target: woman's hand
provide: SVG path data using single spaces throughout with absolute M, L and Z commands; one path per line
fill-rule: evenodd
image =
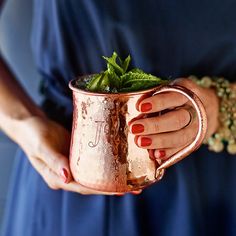
M 45 117 L 41 117 L 35 116 L 36 117 L 31 117 L 21 121 L 20 122 L 17 127 L 18 137 L 18 142 L 28 156 L 29 160 L 33 166 L 37 171 L 43 178 L 47 184 L 51 189 L 61 189 L 69 191 L 77 192 L 83 194 L 99 194 L 114 195 L 114 194 L 105 192 L 95 191 L 86 188 L 75 182 L 72 177 L 70 170 L 68 157 L 69 153 L 70 135 L 67 130 L 58 124 L 52 121 Z
M 155 96 L 146 98 L 139 102 L 138 107 L 137 105 L 139 111 L 145 114 L 149 114 L 169 109 L 171 110 L 160 116 L 153 117 L 136 120 L 130 124 L 130 129 L 133 134 L 135 134 L 135 143 L 141 148 L 149 149 L 155 151 L 149 151 L 151 158 L 155 158 L 158 160 L 165 160 L 177 152 L 184 147 L 188 145 L 195 139 L 198 128 L 198 123 L 197 119 L 191 120 L 191 115 L 188 109 L 183 108 L 173 109 L 184 105 L 189 101 L 183 95 L 173 92 L 156 94 Z M 180 85 L 187 88 L 195 93 L 201 100 L 206 110 L 208 121 L 208 128 L 206 137 L 210 137 L 216 130 L 218 126 L 218 118 L 219 102 L 214 90 L 201 87 L 189 79 L 179 79 L 174 81 L 174 85 Z

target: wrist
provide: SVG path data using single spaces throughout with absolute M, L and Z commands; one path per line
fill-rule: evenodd
M 213 133 L 210 138 L 206 139 L 205 143 L 208 144 L 210 150 L 217 152 L 223 151 L 225 145 L 227 147 L 227 151 L 231 154 L 236 154 L 236 124 L 235 120 L 236 116 L 236 85 L 232 84 L 227 80 L 223 78 L 216 78 L 204 77 L 199 80 L 195 77 L 191 76 L 191 79 L 195 81 L 199 85 L 205 88 L 214 89 L 219 100 L 219 107 L 218 111 L 219 111 L 217 116 L 219 124 L 216 129 Z M 213 107 L 213 103 L 211 106 Z M 211 117 L 211 113 L 210 114 Z
M 48 128 L 50 121 L 46 116 L 37 115 L 33 115 L 31 116 L 25 117 L 24 119 L 18 120 L 14 122 L 14 126 L 17 131 L 14 136 L 14 141 L 29 155 L 33 153 L 40 148 L 41 144 L 41 141 L 37 138 L 42 134 L 46 132 L 44 131 L 50 129 Z
M 26 107 L 19 106 L 19 108 L 17 109 L 11 109 L 11 111 L 6 113 L 4 112 L 3 111 L 0 115 L 0 122 L 2 131 L 6 133 L 11 139 L 19 145 L 21 146 L 22 142 L 24 142 L 24 139 L 28 138 L 27 135 L 26 128 L 29 120 L 33 118 L 46 118 L 46 116 L 42 110 L 38 107 L 36 106 L 30 109 L 24 108 Z M 18 112 L 13 112 L 14 110 Z
M 220 103 L 221 103 L 220 99 L 217 95 L 217 93 L 216 89 L 212 88 L 209 88 L 207 92 L 208 98 L 208 104 L 206 105 L 207 109 L 208 126 L 208 130 L 206 135 L 206 139 L 207 139 L 213 135 L 215 133 L 216 133 L 220 125 L 219 118 L 220 112 Z

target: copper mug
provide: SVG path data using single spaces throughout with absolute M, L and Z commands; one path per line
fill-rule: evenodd
M 124 93 L 96 93 L 78 89 L 75 85 L 76 79 L 84 79 L 90 75 L 71 80 L 69 86 L 73 92 L 73 121 L 70 152 L 70 166 L 74 179 L 82 185 L 95 190 L 106 192 L 123 193 L 142 189 L 160 180 L 163 176 L 166 168 L 178 162 L 195 150 L 200 146 L 206 133 L 207 125 L 207 119 L 204 107 L 197 95 L 184 87 L 173 85 L 162 85 L 143 91 Z M 128 122 L 143 116 L 136 108 L 137 102 L 146 97 L 155 95 L 165 92 L 174 92 L 179 93 L 188 98 L 195 110 L 196 117 L 198 118 L 198 132 L 193 142 L 189 145 L 162 163 L 156 161 L 149 158 L 149 151 L 138 147 L 134 141 L 134 135 L 128 130 Z

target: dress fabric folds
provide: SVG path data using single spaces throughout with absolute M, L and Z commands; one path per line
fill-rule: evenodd
M 35 0 L 33 18 L 31 43 L 36 64 L 41 77 L 41 88 L 45 97 L 42 107 L 48 116 L 71 129 L 72 97 L 67 83 L 76 76 L 98 72 L 106 67 L 101 55 L 110 56 L 114 50 L 122 57 L 132 54 L 132 66 L 139 67 L 150 73 L 174 79 L 194 74 L 200 76 L 206 75 L 224 76 L 233 82 L 236 77 L 236 2 L 231 0 L 220 1 L 216 0 L 203 1 L 181 0 L 166 1 L 116 0 Z M 2 236 L 94 236 L 119 236 L 123 235 L 138 236 L 183 236 L 236 235 L 236 156 L 231 156 L 224 152 L 216 154 L 208 151 L 207 147 L 203 146 L 179 163 L 168 169 L 163 180 L 146 189 L 139 195 L 128 194 L 122 197 L 97 195 L 84 195 L 63 191 L 55 191 L 48 188 L 39 174 L 33 169 L 22 150 L 18 151 L 12 178 L 2 232 Z

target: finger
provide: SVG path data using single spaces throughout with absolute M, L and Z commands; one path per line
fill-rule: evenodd
M 164 161 L 168 159 L 180 150 L 184 148 L 185 147 L 180 147 L 178 148 L 161 149 L 158 149 L 154 150 L 154 158 L 156 159 L 160 159 L 158 160 Z
M 72 176 L 69 165 L 69 159 L 62 154 L 58 152 L 51 148 L 44 148 L 43 153 L 39 153 L 38 155 L 40 159 L 47 164 L 49 168 L 55 172 L 58 176 L 61 176 L 62 180 L 66 183 L 68 183 L 73 179 Z
M 61 188 L 67 191 L 70 191 L 79 193 L 85 195 L 114 195 L 117 193 L 113 192 L 99 191 L 87 188 L 74 181 L 70 182 L 69 184 L 61 183 Z
M 172 83 L 172 85 L 179 85 L 184 87 L 190 90 L 196 94 L 199 94 L 200 90 L 202 90 L 202 88 L 195 83 L 195 82 L 190 79 L 184 78 L 177 78 L 179 79 L 175 79 Z
M 142 190 L 137 190 L 135 191 L 131 191 L 130 193 L 134 195 L 138 195 L 142 193 Z
M 153 160 L 157 160 L 160 165 L 163 159 L 164 160 L 169 159 L 166 156 L 166 150 L 170 150 L 168 149 L 151 149 L 147 150 L 149 151 L 149 158 Z
M 147 149 L 160 149 L 173 148 L 177 148 L 185 145 L 193 141 L 196 135 L 197 131 L 197 125 L 194 123 L 180 130 L 172 132 L 158 134 L 152 135 L 140 136 L 136 136 L 135 138 L 135 142 L 139 147 Z
M 134 134 L 146 135 L 151 134 L 174 131 L 181 129 L 187 125 L 189 124 L 191 118 L 190 114 L 187 110 L 183 109 L 179 109 L 177 110 L 171 111 L 164 114 L 160 116 L 142 119 L 134 121 L 131 125 L 131 132 Z
M 176 92 L 168 92 L 164 93 L 158 94 L 148 98 L 146 98 L 139 103 L 139 111 L 143 112 L 144 113 L 149 113 L 162 111 L 166 109 L 169 109 L 175 107 L 184 105 L 188 100 L 185 96 Z
M 142 193 L 142 190 L 134 190 L 136 191 L 132 191 L 124 193 L 117 193 L 114 195 L 119 196 L 123 196 L 127 194 L 128 193 L 130 193 L 134 195 L 138 195 Z
M 46 163 L 45 163 L 40 159 L 36 157 L 31 157 L 30 159 L 33 166 L 36 170 L 42 177 L 49 188 L 56 190 L 60 188 L 59 186 L 59 182 L 63 183 L 62 179 L 48 167 Z
M 172 157 L 175 154 L 187 146 L 187 145 L 182 147 L 177 148 L 161 149 L 155 149 L 149 150 L 149 155 L 150 159 L 155 160 L 156 160 L 159 165 L 160 165 L 165 161 Z M 187 144 L 189 145 L 190 143 Z
M 40 159 L 35 157 L 31 158 L 31 162 L 33 166 L 38 172 L 42 177 L 50 189 L 56 190 L 61 189 L 67 191 L 76 192 L 85 195 L 109 195 L 114 196 L 112 195 L 122 196 L 126 194 L 127 193 L 119 193 L 113 192 L 99 191 L 87 188 L 74 181 L 72 181 L 69 183 L 64 183 L 58 175 L 52 170 L 48 167 L 46 163 L 45 163 Z M 137 195 L 141 193 L 143 191 L 141 190 L 136 190 L 138 191 L 134 191 L 130 192 Z
M 88 194 L 97 195 L 110 195 L 123 196 L 127 193 L 119 193 L 113 192 L 99 191 L 87 188 L 74 181 L 70 182 L 72 183 L 67 184 L 61 183 L 61 185 L 64 190 L 70 191 L 77 192 L 81 194 L 88 195 Z M 141 190 L 137 190 L 135 191 L 131 191 L 130 193 L 137 195 L 141 193 L 143 191 Z
M 114 193 L 110 192 L 103 192 L 89 189 L 85 187 L 74 181 L 72 181 L 69 183 L 68 184 L 63 182 L 59 176 L 47 166 L 48 165 L 41 160 L 37 158 L 32 158 L 32 163 L 35 168 L 43 178 L 46 183 L 48 186 L 50 188 L 55 190 L 62 189 L 66 191 L 70 191 L 75 192 L 86 195 L 87 194 L 91 194 L 110 195 L 114 195 Z

